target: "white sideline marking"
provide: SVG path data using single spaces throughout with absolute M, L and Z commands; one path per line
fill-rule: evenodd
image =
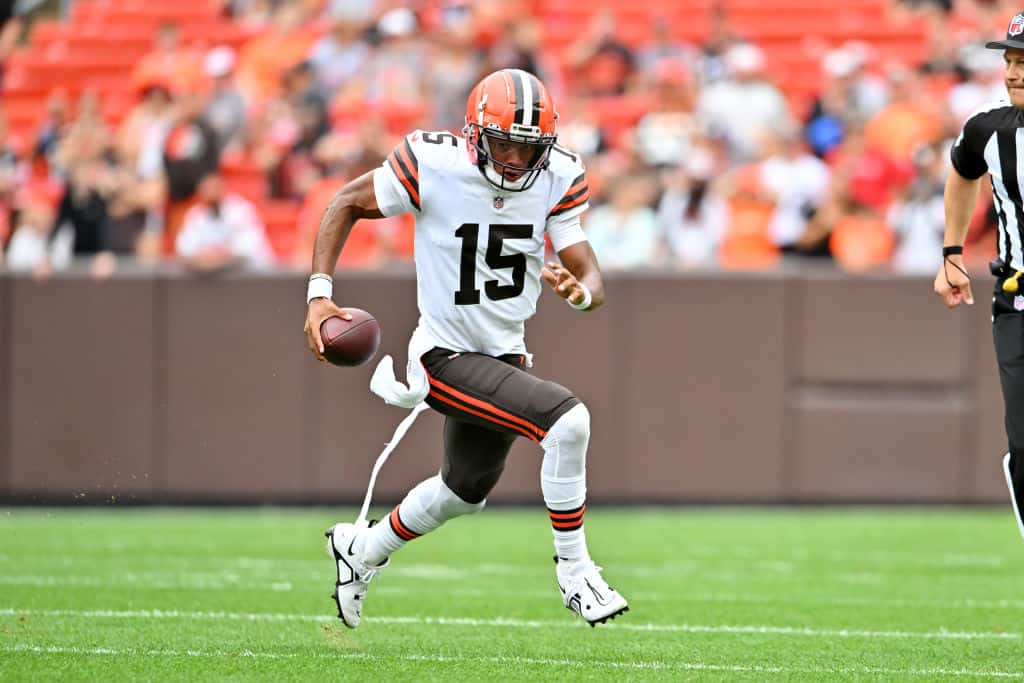
M 923 632 L 889 630 L 825 629 L 786 626 L 754 625 L 658 624 L 654 623 L 640 624 L 623 623 L 610 625 L 616 630 L 656 632 L 709 633 L 782 635 L 821 637 L 961 640 L 1021 640 L 1024 634 L 1016 632 L 971 632 L 942 630 Z M 13 608 L 0 608 L 0 616 L 38 616 L 125 619 L 198 619 L 235 621 L 300 622 L 334 622 L 337 617 L 324 614 L 250 613 L 161 610 L 37 610 Z M 509 618 L 481 619 L 456 617 L 383 616 L 366 619 L 369 623 L 386 624 L 524 628 L 545 628 L 586 627 L 582 621 L 562 620 L 524 620 Z
M 675 670 L 788 674 L 867 674 L 897 676 L 919 676 L 984 677 L 1024 679 L 1024 673 L 999 671 L 979 671 L 937 668 L 923 669 L 895 669 L 871 667 L 839 667 L 827 668 L 775 667 L 752 665 L 649 661 L 627 662 L 497 656 L 392 655 L 379 657 L 364 653 L 303 653 L 243 651 L 142 649 L 126 648 L 83 648 L 63 646 L 45 646 L 26 644 L 0 645 L 0 652 L 17 653 L 119 656 L 211 657 L 285 659 L 367 660 L 384 659 L 437 663 L 458 663 L 513 664 L 539 666 L 557 666 L 585 669 L 600 667 L 619 669 Z

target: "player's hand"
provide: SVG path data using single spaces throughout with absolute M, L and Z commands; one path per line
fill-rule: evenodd
M 963 263 L 962 255 L 954 254 L 945 258 L 936 276 L 934 283 L 934 291 L 944 302 L 950 308 L 954 308 L 963 303 L 973 305 L 974 301 L 971 289 L 971 283 Z
M 340 308 L 331 299 L 320 297 L 312 300 L 309 304 L 304 329 L 310 349 L 319 361 L 327 362 L 323 355 L 324 348 L 320 330 L 322 322 L 330 317 L 337 316 L 350 321 L 352 316 Z
M 547 267 L 541 269 L 541 276 L 552 288 L 557 295 L 573 304 L 579 304 L 584 301 L 586 296 L 578 281 L 572 273 L 558 263 L 548 262 Z

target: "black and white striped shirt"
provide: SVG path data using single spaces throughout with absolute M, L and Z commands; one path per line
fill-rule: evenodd
M 1001 259 L 1016 270 L 1024 270 L 1024 204 L 1021 199 L 1024 188 L 1024 111 L 1013 106 L 1006 97 L 981 107 L 965 122 L 963 130 L 951 149 L 951 160 L 954 168 L 962 177 L 973 180 L 981 177 L 986 171 L 990 173 L 995 209 L 999 218 L 998 252 Z

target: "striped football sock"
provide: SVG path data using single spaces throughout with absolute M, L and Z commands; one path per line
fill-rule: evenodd
M 484 502 L 473 504 L 462 501 L 437 475 L 420 483 L 409 492 L 400 504 L 393 509 L 386 520 L 382 520 L 369 529 L 359 550 L 367 564 L 376 565 L 385 561 L 390 555 L 408 542 L 434 530 L 452 518 L 478 511 L 484 507 Z
M 554 509 L 548 507 L 549 516 L 552 526 L 556 554 L 560 559 L 572 562 L 590 560 L 587 547 L 583 522 L 586 505 L 581 504 L 572 508 L 566 509 Z

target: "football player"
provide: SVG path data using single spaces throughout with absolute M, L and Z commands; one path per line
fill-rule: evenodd
M 411 407 L 422 401 L 445 416 L 443 458 L 439 474 L 416 485 L 383 521 L 370 526 L 339 523 L 328 530 L 328 551 L 337 564 L 338 578 L 334 595 L 342 621 L 350 628 L 358 627 L 367 586 L 396 550 L 456 517 L 480 511 L 503 470 L 513 440 L 522 436 L 542 447 L 541 486 L 553 530 L 557 581 L 565 606 L 594 626 L 627 611 L 627 601 L 604 580 L 588 551 L 584 531 L 586 456 L 591 418 L 585 405 L 568 389 L 527 372 L 532 363 L 524 342 L 524 322 L 534 314 L 542 277 L 573 310 L 590 312 L 603 304 L 604 288 L 598 263 L 580 225 L 580 215 L 588 208 L 589 188 L 579 157 L 556 144 L 557 113 L 547 88 L 531 73 L 507 68 L 488 75 L 470 92 L 462 138 L 447 132 L 413 132 L 402 140 L 381 166 L 344 186 L 326 208 L 314 246 L 305 329 L 312 352 L 323 361 L 320 325 L 327 317 L 347 314 L 333 303 L 331 273 L 354 221 L 411 212 L 416 216 L 415 257 L 420 320 L 409 346 L 408 388 L 394 381 L 394 391 L 373 389 L 391 403 Z M 547 235 L 562 263 L 543 263 Z

